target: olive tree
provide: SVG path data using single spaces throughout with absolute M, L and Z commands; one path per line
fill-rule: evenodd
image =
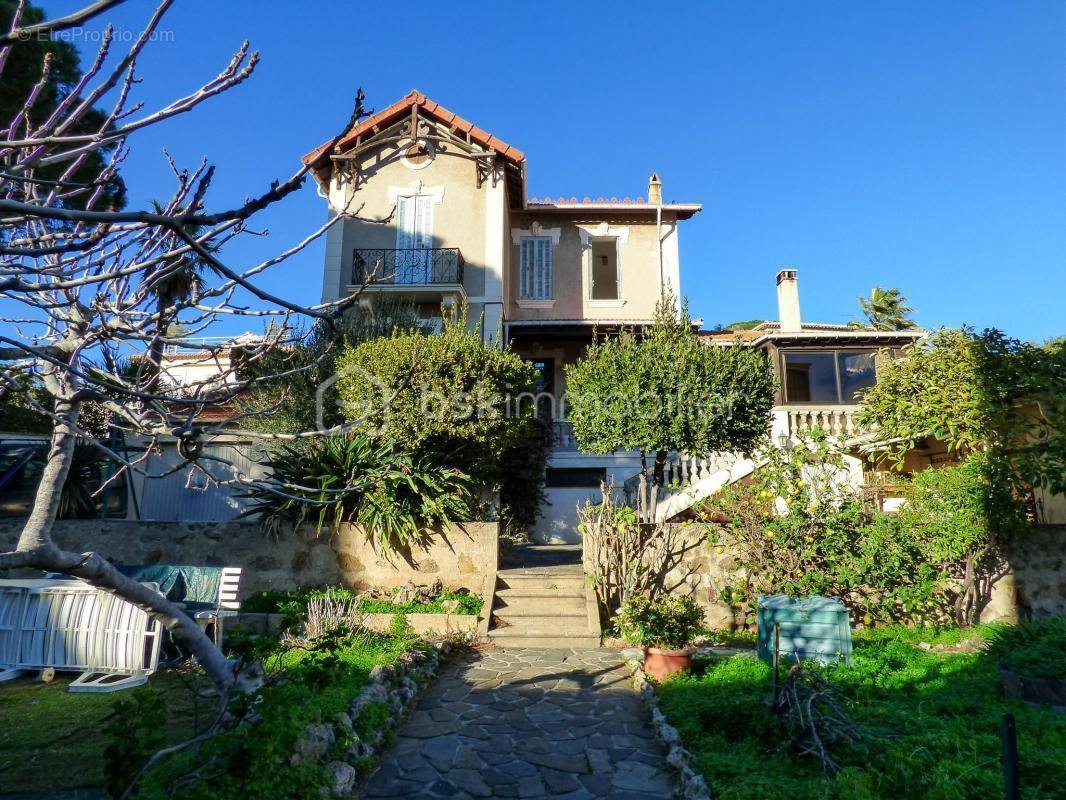
M 591 344 L 585 356 L 567 368 L 567 416 L 581 449 L 600 454 L 624 449 L 641 451 L 642 471 L 657 487 L 661 485 L 668 453 L 709 454 L 715 452 L 753 452 L 768 433 L 776 383 L 769 362 L 761 353 L 740 345 L 719 346 L 704 344 L 696 335 L 689 321 L 687 303 L 679 310 L 676 299 L 668 296 L 659 301 L 654 324 L 644 331 L 624 331 L 616 337 L 598 339 Z

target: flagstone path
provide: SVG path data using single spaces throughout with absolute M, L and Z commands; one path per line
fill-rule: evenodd
M 419 701 L 417 709 L 402 725 L 395 745 L 361 795 L 365 798 L 552 798 L 556 800 L 644 800 L 670 798 L 675 788 L 649 724 L 645 707 L 629 683 L 629 674 L 617 650 L 492 650 L 447 668 Z

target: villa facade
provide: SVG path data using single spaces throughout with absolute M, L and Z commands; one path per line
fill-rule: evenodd
M 470 326 L 480 323 L 486 341 L 508 345 L 538 369 L 541 395 L 552 399 L 556 443 L 547 468 L 547 503 L 532 535 L 543 542 L 578 542 L 576 507 L 587 498 L 596 498 L 602 481 L 613 481 L 620 491 L 631 492 L 641 464 L 636 451 L 599 455 L 579 450 L 565 417 L 566 367 L 584 354 L 593 337 L 615 334 L 623 328 L 637 331 L 653 322 L 657 301 L 667 292 L 681 297 L 679 242 L 681 224 L 702 210 L 698 203 L 664 201 L 661 180 L 652 174 L 644 197 L 539 199 L 526 197 L 526 157 L 522 152 L 414 90 L 398 102 L 361 121 L 337 140 L 304 155 L 331 214 L 354 213 L 329 229 L 322 288 L 322 301 L 333 301 L 359 292 L 358 307 L 368 308 L 390 296 L 410 302 L 430 328 L 453 303 L 468 305 Z M 878 360 L 892 357 L 925 334 L 923 330 L 879 331 L 860 326 L 804 322 L 800 314 L 798 272 L 786 268 L 777 274 L 778 317 L 742 331 L 699 332 L 707 346 L 752 346 L 766 354 L 779 380 L 770 439 L 783 446 L 818 427 L 849 448 L 854 483 L 870 481 L 877 460 L 862 452 L 864 434 L 855 421 L 861 392 L 876 381 Z M 740 475 L 736 454 L 680 454 L 671 454 L 670 475 L 686 488 L 660 507 L 661 514 L 685 507 Z M 908 455 L 915 469 L 935 464 L 943 454 L 936 447 Z
M 328 302 L 361 290 L 359 303 L 366 307 L 389 295 L 411 301 L 430 323 L 451 303 L 467 303 L 471 325 L 481 321 L 485 339 L 509 345 L 538 368 L 541 392 L 555 399 L 556 446 L 546 473 L 548 502 L 534 535 L 544 541 L 577 541 L 575 507 L 586 497 L 595 497 L 603 479 L 620 485 L 640 468 L 635 452 L 600 456 L 579 452 L 564 414 L 565 367 L 582 355 L 594 335 L 607 335 L 652 324 L 658 299 L 667 291 L 680 296 L 679 225 L 700 211 L 700 204 L 664 202 L 659 177 L 651 175 L 646 197 L 527 199 L 525 154 L 415 91 L 354 127 L 331 148 L 319 148 L 306 156 L 332 215 L 347 210 L 360 216 L 334 225 L 328 235 L 322 297 Z

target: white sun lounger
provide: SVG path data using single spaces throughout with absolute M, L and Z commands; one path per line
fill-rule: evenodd
M 0 680 L 8 680 L 28 672 L 49 668 L 83 673 L 68 687 L 73 692 L 108 692 L 143 684 L 157 668 L 162 626 L 139 608 L 116 596 L 77 580 L 0 580 Z

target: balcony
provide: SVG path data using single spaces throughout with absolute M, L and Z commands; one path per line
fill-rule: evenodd
M 352 275 L 352 285 L 359 286 L 369 282 L 372 286 L 391 287 L 461 287 L 463 282 L 464 260 L 459 248 L 408 248 L 404 249 L 358 249 L 354 251 Z
M 829 436 L 845 440 L 858 435 L 863 432 L 857 424 L 855 417 L 859 409 L 858 405 L 841 405 L 820 406 L 800 405 L 788 405 L 775 408 L 775 416 L 781 415 L 787 426 L 787 434 L 792 437 L 808 434 L 815 428 L 819 428 Z

